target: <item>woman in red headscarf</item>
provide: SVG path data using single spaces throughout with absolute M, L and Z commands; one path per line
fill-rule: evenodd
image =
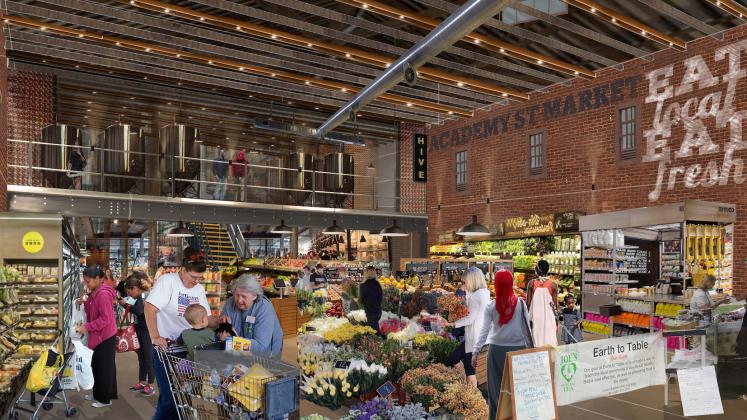
M 486 307 L 482 327 L 473 350 L 472 365 L 476 368 L 480 352 L 485 344 L 489 345 L 487 360 L 488 385 L 489 419 L 495 419 L 498 405 L 504 364 L 507 353 L 533 346 L 531 331 L 528 319 L 528 311 L 525 302 L 517 297 L 513 290 L 513 277 L 510 271 L 503 270 L 496 272 L 494 280 L 495 290 L 495 300 Z

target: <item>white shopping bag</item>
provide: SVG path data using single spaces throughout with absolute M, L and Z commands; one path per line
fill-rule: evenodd
M 83 305 L 75 303 L 72 308 L 72 321 L 69 325 L 68 329 L 68 336 L 75 340 L 80 340 L 83 344 L 87 344 L 87 335 L 82 336 L 76 332 L 77 327 L 86 323 L 86 317 Z
M 79 390 L 77 383 L 74 371 L 74 355 L 71 363 L 67 363 L 63 372 L 61 381 L 61 385 L 62 389 L 67 390 Z
M 72 340 L 75 347 L 74 364 L 74 375 L 78 388 L 85 390 L 89 390 L 93 388 L 94 382 L 94 378 L 91 367 L 91 363 L 93 351 L 87 347 L 79 340 Z

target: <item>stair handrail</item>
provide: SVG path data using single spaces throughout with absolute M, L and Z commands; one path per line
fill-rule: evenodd
M 226 231 L 228 234 L 229 238 L 238 258 L 241 259 L 246 256 L 246 240 L 243 236 L 240 226 L 237 224 L 226 224 Z

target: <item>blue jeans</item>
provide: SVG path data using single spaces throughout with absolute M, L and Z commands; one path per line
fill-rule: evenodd
M 153 357 L 152 357 L 156 380 L 159 388 L 159 393 L 155 415 L 153 416 L 153 420 L 173 420 L 179 418 L 167 375 L 165 366 L 159 357 L 155 348 L 152 351 Z

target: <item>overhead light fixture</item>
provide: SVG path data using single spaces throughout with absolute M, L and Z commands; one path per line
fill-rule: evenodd
M 398 226 L 396 219 L 393 219 L 392 225 L 385 228 L 380 231 L 379 235 L 387 237 L 401 237 L 408 236 L 409 233 Z
M 460 228 L 456 233 L 457 235 L 466 236 L 483 236 L 490 235 L 489 229 L 483 225 L 478 223 L 476 215 L 472 215 L 472 221 L 471 223 Z
M 289 226 L 285 225 L 284 220 L 281 219 L 281 223 L 273 228 L 269 231 L 270 233 L 279 234 L 289 234 L 293 233 L 293 229 Z
M 189 229 L 185 228 L 181 220 L 176 227 L 169 228 L 166 232 L 166 236 L 171 237 L 193 237 L 194 233 Z
M 336 220 L 333 220 L 333 224 L 327 228 L 323 229 L 322 233 L 326 235 L 341 235 L 345 234 L 345 230 L 337 225 L 337 224 Z
M 113 225 L 114 223 L 115 225 L 119 223 L 118 219 L 114 219 L 113 221 Z
M 367 242 L 365 236 L 363 235 L 362 234 L 359 240 L 359 243 L 365 243 Z
M 375 169 L 375 167 L 372 161 L 368 166 L 367 169 Z

